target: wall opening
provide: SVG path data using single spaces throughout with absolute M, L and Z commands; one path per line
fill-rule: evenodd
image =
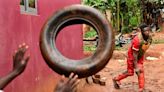
M 25 14 L 36 15 L 38 14 L 37 7 L 37 0 L 21 0 L 20 3 L 20 10 L 21 14 Z

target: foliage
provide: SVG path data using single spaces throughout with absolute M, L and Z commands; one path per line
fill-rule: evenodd
M 138 0 L 126 0 L 125 4 L 128 8 L 127 7 L 128 11 L 121 11 L 122 14 L 123 12 L 124 19 L 123 17 L 124 22 L 123 20 L 123 26 L 130 27 L 128 26 L 132 27 L 135 27 L 139 25 L 141 21 L 141 15 L 142 17 L 141 12 L 141 10 L 140 12 L 141 8 Z M 128 24 L 124 23 L 127 21 L 128 21 Z M 124 31 L 123 29 L 122 31 Z
M 35 0 L 29 0 L 29 7 L 35 8 Z
M 84 51 L 93 51 L 93 53 L 96 49 L 96 46 L 94 45 L 90 46 L 86 45 L 84 47 Z
M 123 26 L 122 28 L 123 32 L 122 30 L 123 35 L 125 33 L 130 33 L 132 29 L 131 27 L 127 26 Z
M 83 2 L 84 4 L 92 7 L 98 9 L 103 12 L 107 9 L 109 8 L 108 2 L 105 0 L 83 0 Z
M 35 8 L 35 0 L 29 0 L 28 3 L 29 3 L 29 7 L 34 8 Z M 24 2 L 26 1 L 22 0 L 20 1 L 20 5 L 24 5 L 26 3 Z
M 97 36 L 97 32 L 94 30 L 96 29 L 90 28 L 91 29 L 84 34 L 84 38 L 95 38 Z M 91 45 L 86 45 L 84 41 L 83 51 L 84 50 L 85 51 L 89 51 L 94 52 L 96 49 L 96 45 L 90 44 Z
M 137 26 L 138 25 L 138 21 L 136 16 L 132 17 L 129 19 L 130 24 L 133 26 Z
M 20 5 L 24 5 L 24 1 L 22 0 L 20 1 Z
M 85 38 L 92 38 L 97 36 L 97 32 L 93 29 L 91 29 L 91 30 L 85 33 Z
M 83 3 L 86 5 L 88 5 L 95 8 L 99 9 L 101 11 L 105 12 L 106 9 L 110 9 L 112 12 L 112 23 L 114 28 L 116 28 L 117 26 L 117 30 L 123 31 L 121 32 L 125 31 L 122 29 L 127 29 L 127 26 L 128 28 L 130 24 L 133 27 L 137 26 L 141 21 L 141 11 L 140 11 L 141 9 L 139 0 L 83 0 Z M 119 27 L 121 28 L 119 30 L 118 27 Z M 123 26 L 121 27 L 119 26 Z

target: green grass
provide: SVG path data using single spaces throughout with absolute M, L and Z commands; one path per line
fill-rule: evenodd
M 85 38 L 92 38 L 96 36 L 97 34 L 97 32 L 93 29 L 91 29 L 91 30 L 85 33 Z
M 84 45 L 84 48 L 83 46 L 84 51 L 93 51 L 93 53 L 96 49 L 96 46 L 92 45 L 93 46 Z
M 84 38 L 92 38 L 97 36 L 97 33 L 92 27 L 91 30 L 86 32 L 84 36 Z M 84 43 L 83 49 L 84 51 L 88 51 L 95 52 L 96 48 L 96 46 L 94 45 L 85 45 Z

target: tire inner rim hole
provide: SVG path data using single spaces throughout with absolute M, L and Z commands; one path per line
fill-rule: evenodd
M 95 53 L 99 42 L 98 39 L 99 39 L 98 32 L 96 26 L 94 26 L 94 24 L 87 20 L 83 19 L 77 19 L 73 18 L 64 21 L 59 24 L 56 32 L 53 38 L 54 38 L 54 47 L 56 47 L 60 53 L 61 54 L 65 57 L 69 59 L 78 60 L 79 60 L 90 57 L 91 56 Z

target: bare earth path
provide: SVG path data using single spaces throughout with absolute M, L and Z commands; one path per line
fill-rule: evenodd
M 97 84 L 92 84 L 90 85 L 84 82 L 86 81 L 82 80 L 80 85 L 79 86 L 79 91 L 77 92 L 138 92 L 138 82 L 136 74 L 134 74 L 134 76 L 126 78 L 126 79 L 122 81 L 121 89 L 118 90 L 114 89 L 112 81 L 112 78 L 117 75 L 126 70 L 126 59 L 125 57 L 126 51 L 115 51 L 113 57 L 108 64 L 99 74 L 104 77 L 107 78 L 106 85 L 107 86 L 101 86 Z M 146 92 L 164 92 L 164 44 L 155 44 L 157 45 L 152 45 L 148 51 L 146 55 L 144 65 L 145 73 L 145 77 L 146 81 L 145 86 Z

